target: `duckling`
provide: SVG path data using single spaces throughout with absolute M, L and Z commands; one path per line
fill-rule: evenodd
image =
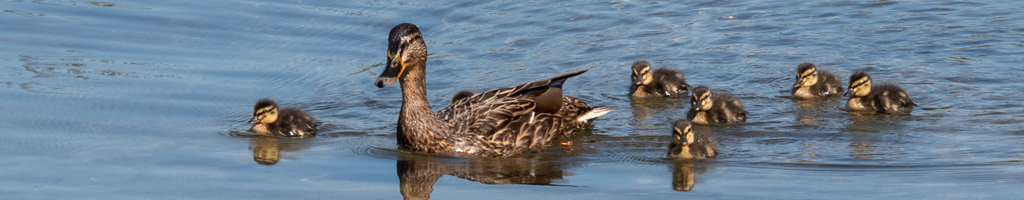
M 247 123 L 255 124 L 251 129 L 260 134 L 267 134 L 281 136 L 292 137 L 315 136 L 316 126 L 313 118 L 299 108 L 291 107 L 284 108 L 279 110 L 277 104 L 271 99 L 264 98 L 259 100 L 254 107 L 253 118 Z
M 474 93 L 470 91 L 466 90 L 462 90 L 454 95 L 452 98 L 450 106 L 451 105 L 453 105 L 465 99 L 474 95 Z
M 716 157 L 718 153 L 717 150 L 717 142 L 708 134 L 704 133 L 698 134 L 692 131 L 691 123 L 685 120 L 680 120 L 674 123 L 672 135 L 673 135 L 673 142 L 670 144 L 668 154 L 669 156 L 687 159 L 707 159 Z
M 796 82 L 793 86 L 792 93 L 794 97 L 801 99 L 826 98 L 838 97 L 844 92 L 839 77 L 830 72 L 822 70 L 817 70 L 815 65 L 811 63 L 803 63 L 798 66 L 797 71 Z
M 693 90 L 691 101 L 691 109 L 688 113 L 688 119 L 697 124 L 715 124 L 741 122 L 745 122 L 747 113 L 739 101 L 733 95 L 722 93 L 713 95 L 710 89 L 705 86 L 699 86 Z
M 900 87 L 891 83 L 886 83 L 876 86 L 872 86 L 872 79 L 865 71 L 858 71 L 851 75 L 849 82 L 849 90 L 842 96 L 847 97 L 853 96 L 849 100 L 846 105 L 848 109 L 862 111 L 868 111 L 872 110 L 881 113 L 888 113 L 917 106 L 909 97 L 905 91 Z
M 652 72 L 650 64 L 646 61 L 637 61 L 632 66 L 632 74 L 631 79 L 633 83 L 630 89 L 630 95 L 634 97 L 668 97 L 677 98 L 687 96 L 690 85 L 687 84 L 682 74 L 674 70 L 665 68 L 660 68 Z

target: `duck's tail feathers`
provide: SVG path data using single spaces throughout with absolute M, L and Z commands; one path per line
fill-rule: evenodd
M 602 106 L 598 107 L 595 107 L 583 114 L 578 117 L 578 122 L 580 122 L 585 123 L 598 117 L 606 114 L 614 109 L 609 108 Z

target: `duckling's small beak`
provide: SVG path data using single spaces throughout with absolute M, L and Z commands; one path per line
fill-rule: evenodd
M 797 81 L 793 86 L 794 88 L 798 88 L 803 86 L 803 82 L 801 80 L 797 80 Z
M 634 82 L 635 83 L 633 84 L 638 86 L 643 84 L 643 81 L 642 80 L 638 80 Z
M 844 97 L 850 97 L 851 93 L 851 90 L 849 90 L 845 91 L 842 95 Z
M 389 53 L 386 62 L 384 71 L 381 74 L 375 81 L 374 85 L 380 88 L 394 84 L 398 79 L 403 71 L 405 67 L 401 60 L 401 56 L 400 53 L 393 54 Z
M 259 122 L 259 118 L 258 116 L 254 116 L 251 120 L 248 121 L 248 124 L 254 124 L 258 122 Z

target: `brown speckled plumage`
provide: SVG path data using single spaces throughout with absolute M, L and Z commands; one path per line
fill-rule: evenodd
M 569 78 L 586 72 L 586 69 L 552 78 L 484 92 L 465 98 L 435 113 L 431 111 L 426 97 L 425 80 L 425 67 L 427 51 L 420 32 L 415 25 L 404 23 L 394 27 L 390 33 L 388 53 L 389 57 L 385 66 L 385 71 L 374 84 L 381 88 L 397 81 L 401 84 L 403 102 L 397 126 L 397 143 L 401 148 L 413 151 L 434 154 L 476 157 L 505 157 L 516 156 L 530 149 L 538 149 L 557 139 L 574 133 L 597 117 L 612 110 L 604 107 L 590 107 L 578 99 L 567 96 L 562 97 L 561 107 L 554 113 L 535 112 L 539 95 L 552 88 L 561 88 L 562 83 Z

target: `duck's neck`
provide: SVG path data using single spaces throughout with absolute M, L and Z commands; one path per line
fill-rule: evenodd
M 403 114 L 411 112 L 422 113 L 432 113 L 426 96 L 425 81 L 425 73 L 423 68 L 411 66 L 407 68 L 406 74 L 402 75 L 399 80 L 403 98 L 401 110 Z
M 417 63 L 406 63 L 407 67 L 406 70 L 399 80 L 402 92 L 403 100 L 398 123 L 397 136 L 398 144 L 403 147 L 418 151 L 430 151 L 444 148 L 443 145 L 437 143 L 447 138 L 448 127 L 443 124 L 431 110 L 426 94 L 425 83 L 425 72 L 424 61 Z

